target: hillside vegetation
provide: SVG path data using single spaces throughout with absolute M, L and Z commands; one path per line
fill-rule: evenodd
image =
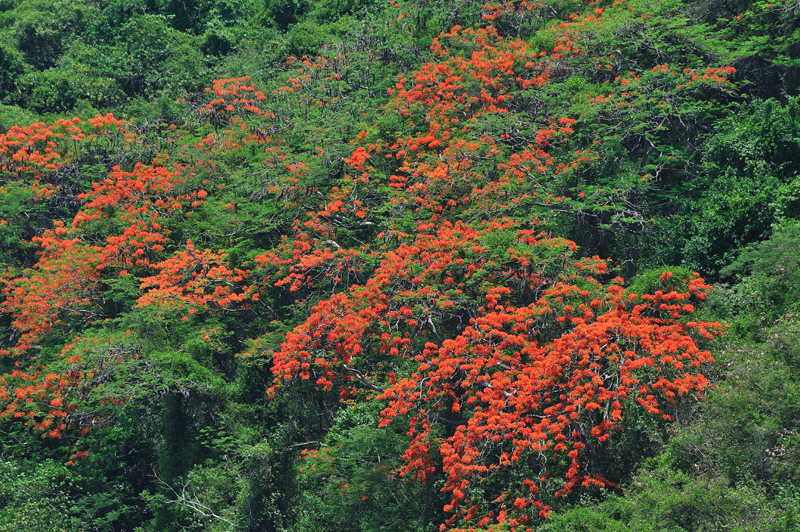
M 0 0 L 0 489 L 0 531 L 426 531 L 441 530 L 800 531 L 800 99 L 800 2 L 707 1 L 476 1 L 226 0 Z

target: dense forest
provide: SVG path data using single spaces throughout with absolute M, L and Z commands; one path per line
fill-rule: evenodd
M 437 530 L 643 531 L 800 531 L 800 3 L 795 0 L 496 0 L 0 0 L 0 531 L 431 531 Z

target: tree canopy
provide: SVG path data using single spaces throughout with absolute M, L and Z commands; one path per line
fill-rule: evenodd
M 590 3 L 532 0 L 487 4 L 472 2 L 186 2 L 60 3 L 48 7 L 26 0 L 0 6 L 0 98 L 0 352 L 1 530 L 135 530 L 653 530 L 794 530 L 797 477 L 795 316 L 796 150 L 798 139 L 798 7 L 791 2 L 739 4 L 635 0 Z M 715 505 L 691 490 L 702 485 Z

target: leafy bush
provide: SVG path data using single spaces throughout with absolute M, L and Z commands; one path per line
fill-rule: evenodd
M 25 66 L 22 55 L 14 48 L 0 44 L 0 98 L 4 97 L 9 93 L 15 91 L 14 82 L 25 70 Z
M 17 82 L 17 93 L 12 95 L 7 99 L 27 109 L 33 110 L 39 113 L 64 112 L 74 109 L 79 100 L 84 100 L 97 107 L 106 107 L 122 103 L 126 97 L 114 79 L 92 76 L 85 65 L 77 64 L 71 68 L 65 69 L 50 69 L 43 71 L 33 72 L 20 77 Z
M 753 103 L 743 108 L 735 115 L 721 121 L 716 135 L 709 140 L 706 155 L 709 167 L 706 186 L 694 209 L 695 213 L 685 230 L 690 234 L 684 247 L 685 263 L 690 267 L 711 273 L 731 263 L 744 245 L 767 238 L 778 216 L 785 219 L 794 215 L 793 204 L 781 199 L 781 192 L 795 179 L 800 158 L 800 101 L 791 98 L 785 106 L 774 100 Z
M 122 88 L 129 96 L 140 95 L 151 97 L 161 90 L 173 93 L 198 90 L 208 82 L 208 72 L 198 45 L 201 39 L 181 33 L 169 27 L 168 18 L 161 15 L 140 15 L 134 17 L 120 28 L 116 44 L 110 51 L 110 59 L 115 77 Z

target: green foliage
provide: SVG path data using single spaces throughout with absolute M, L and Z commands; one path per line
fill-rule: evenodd
M 0 131 L 4 132 L 16 125 L 28 125 L 36 121 L 37 116 L 29 111 L 23 109 L 16 105 L 12 106 L 0 104 Z
M 553 54 L 566 45 L 562 30 L 574 20 L 567 40 L 584 53 L 550 57 L 547 83 L 522 88 L 523 79 L 494 80 L 491 89 L 507 97 L 504 114 L 454 117 L 453 131 L 477 143 L 461 152 L 453 188 L 497 183 L 497 160 L 537 145 L 548 152 L 559 172 L 535 172 L 506 190 L 508 198 L 537 197 L 466 215 L 476 226 L 494 216 L 529 222 L 536 216 L 543 231 L 570 237 L 580 245 L 573 258 L 613 255 L 630 294 L 683 291 L 694 270 L 730 284 L 717 286 L 699 312 L 700 319 L 729 323 L 729 342 L 712 345 L 719 362 L 707 376 L 716 386 L 702 402 L 676 401 L 676 425 L 624 409 L 622 428 L 589 455 L 605 478 L 621 485 L 612 492 L 587 488 L 556 501 L 556 514 L 532 526 L 539 530 L 684 531 L 799 530 L 800 478 L 800 347 L 800 98 L 798 2 L 630 1 L 617 10 L 610 1 L 586 5 L 562 0 L 484 21 L 489 7 L 475 0 L 385 4 L 368 0 L 110 0 L 2 0 L 0 7 L 0 132 L 41 120 L 44 113 L 93 118 L 100 110 L 131 119 L 126 131 L 84 125 L 91 141 L 64 141 L 64 166 L 43 171 L 37 178 L 53 187 L 52 197 L 39 197 L 31 181 L 4 168 L 0 173 L 0 306 L 12 296 L 13 278 L 33 270 L 44 254 L 36 242 L 60 219 L 69 222 L 87 201 L 82 195 L 138 163 L 176 169 L 175 194 L 160 191 L 125 212 L 118 206 L 98 207 L 99 217 L 70 230 L 70 237 L 101 250 L 128 227 L 141 230 L 156 220 L 167 230 L 164 245 L 147 242 L 125 276 L 117 265 L 98 266 L 89 314 L 62 309 L 53 317 L 62 327 L 37 339 L 25 364 L 36 360 L 62 375 L 84 371 L 81 384 L 70 388 L 69 428 L 61 438 L 44 438 L 9 415 L 0 419 L 0 531 L 67 530 L 341 530 L 436 530 L 447 517 L 440 462 L 424 483 L 399 476 L 408 442 L 404 420 L 378 429 L 381 402 L 347 402 L 307 381 L 287 381 L 283 395 L 266 397 L 274 381 L 269 356 L 320 301 L 367 283 L 383 252 L 415 237 L 428 207 L 390 202 L 401 197 L 386 176 L 413 175 L 430 196 L 449 186 L 423 177 L 441 158 L 434 152 L 400 162 L 398 138 L 426 134 L 433 118 L 412 105 L 404 115 L 390 102 L 399 80 L 436 58 L 434 40 L 465 61 L 480 58 L 472 43 L 438 35 L 458 24 L 468 28 L 493 24 L 507 41 L 521 35 L 538 53 Z M 162 308 L 139 305 L 147 290 L 141 282 L 192 240 L 195 252 L 226 253 L 220 267 L 251 272 L 262 298 L 237 306 L 193 305 L 176 299 Z M 265 114 L 205 110 L 212 78 L 243 77 L 264 95 L 256 103 Z M 506 263 L 533 250 L 508 230 L 496 230 L 475 243 Z M 335 186 L 346 205 L 368 205 L 364 218 L 330 212 L 324 221 L 336 231 L 305 225 L 308 213 L 324 209 Z M 482 285 L 508 273 L 494 263 L 480 267 L 468 282 L 446 294 L 475 304 Z M 536 250 L 546 278 L 556 279 L 571 267 L 563 245 Z M 491 475 L 471 492 L 478 499 L 521 479 L 521 469 Z M 294 261 L 308 241 L 310 263 L 331 250 L 350 248 L 354 256 L 302 270 Z M 0 318 L 0 350 L 17 345 L 19 328 L 5 311 Z M 355 148 L 373 145 L 363 173 L 348 161 Z M 475 317 L 467 310 L 452 313 L 442 327 L 464 327 Z M 729 64 L 738 70 L 727 84 L 703 76 Z M 413 333 L 417 348 L 439 334 L 420 322 Z M 179 271 L 180 283 L 197 278 L 212 268 L 196 264 Z M 484 98 L 482 80 L 465 81 L 465 97 Z M 243 292 L 242 282 L 227 279 L 207 288 Z M 541 287 L 520 294 L 519 301 L 536 304 Z M 541 130 L 569 128 L 536 145 Z M 309 274 L 297 287 L 277 279 Z M 440 87 L 422 86 L 416 105 Z M 16 370 L 12 356 L 0 360 L 5 373 Z M 556 328 L 541 331 L 540 341 L 562 334 Z M 442 277 L 429 285 L 436 291 L 452 280 Z M 482 253 L 466 250 L 465 268 Z M 435 438 L 445 438 L 454 427 L 440 426 Z M 491 152 L 483 138 L 503 138 Z M 267 266 L 258 261 L 270 252 L 278 258 Z M 3 381 L 2 394 L 23 387 Z M 382 358 L 375 371 L 392 370 Z M 309 240 L 291 241 L 303 229 Z
M 203 42 L 200 49 L 206 54 L 218 56 L 223 56 L 228 54 L 235 48 L 235 36 L 219 19 L 215 18 L 207 23 Z
M 293 532 L 310 532 L 314 530 L 351 531 L 385 530 L 390 531 L 417 530 L 421 531 L 434 530 L 441 516 L 441 507 L 446 503 L 437 493 L 438 482 L 433 478 L 420 487 L 414 480 L 400 478 L 396 471 L 402 463 L 402 448 L 396 431 L 376 428 L 379 417 L 378 404 L 373 402 L 342 409 L 333 421 L 332 426 L 318 446 L 321 450 L 306 454 L 297 466 L 297 487 L 301 490 L 293 501 Z
M 635 478 L 626 499 L 617 499 L 620 511 L 632 530 L 710 531 L 728 528 L 734 530 L 758 530 L 770 521 L 763 490 L 747 485 L 731 486 L 723 478 L 707 477 L 692 477 L 664 466 L 643 471 Z
M 326 24 L 336 22 L 341 18 L 347 16 L 351 16 L 359 18 L 373 9 L 374 2 L 369 1 L 345 0 L 321 0 L 314 3 L 313 9 L 308 16 L 319 24 Z
M 696 205 L 695 213 L 683 229 L 690 235 L 683 251 L 687 266 L 706 272 L 712 272 L 730 264 L 744 245 L 767 238 L 774 223 L 794 216 L 795 209 L 790 191 L 800 162 L 797 157 L 800 140 L 800 105 L 796 99 L 790 99 L 785 106 L 774 100 L 753 103 L 718 124 L 718 133 L 708 141 L 706 160 L 709 166 L 707 183 Z
M 81 523 L 67 512 L 70 505 L 69 486 L 71 479 L 67 468 L 51 461 L 41 464 L 35 469 L 29 467 L 23 470 L 15 463 L 4 461 L 0 466 L 0 479 L 2 479 L 2 489 L 0 496 L 0 531 L 32 531 L 34 526 L 40 530 L 51 532 L 70 531 L 77 531 L 81 529 Z
M 162 13 L 170 17 L 172 27 L 182 32 L 195 32 L 203 26 L 204 19 L 214 2 L 209 0 L 148 0 L 149 7 L 152 12 Z
M 44 69 L 54 66 L 56 59 L 63 53 L 64 43 L 64 36 L 60 30 L 60 22 L 66 22 L 50 16 L 47 12 L 37 10 L 26 12 L 16 20 L 15 35 L 18 49 L 23 53 L 28 63 L 39 69 Z
M 299 22 L 303 17 L 307 13 L 311 10 L 312 5 L 309 0 L 265 0 L 265 15 L 275 23 L 280 30 L 285 31 L 291 26 Z
M 787 1 L 768 2 L 758 1 L 744 1 L 733 4 L 724 1 L 717 0 L 709 2 L 692 2 L 696 7 L 695 16 L 712 25 L 729 43 L 737 57 L 734 65 L 749 82 L 743 88 L 747 93 L 763 98 L 778 97 L 784 94 L 796 95 L 800 80 L 798 76 L 798 59 L 800 55 L 800 36 L 797 32 L 797 6 Z
M 800 100 L 790 97 L 784 105 L 775 100 L 756 101 L 723 120 L 716 126 L 719 132 L 708 142 L 706 158 L 716 168 L 728 167 L 744 173 L 753 173 L 760 161 L 764 162 L 779 181 L 786 183 L 796 175 L 800 156 L 797 151 L 800 140 Z
M 14 48 L 0 44 L 0 98 L 4 97 L 10 92 L 15 91 L 14 82 L 19 76 L 25 72 L 25 64 L 20 53 Z
M 795 221 L 791 221 L 776 228 L 769 238 L 760 242 L 751 244 L 744 249 L 733 263 L 719 271 L 723 279 L 733 281 L 731 285 L 720 286 L 717 294 L 713 294 L 709 301 L 710 310 L 722 318 L 730 320 L 733 334 L 745 338 L 751 336 L 763 342 L 765 330 L 789 314 L 793 314 L 800 303 L 797 296 L 799 279 L 797 275 L 798 227 Z
M 53 532 L 93 530 L 108 532 L 125 529 L 131 524 L 129 511 L 137 511 L 123 502 L 124 498 L 130 495 L 124 487 L 118 485 L 114 490 L 102 477 L 88 470 L 79 471 L 48 459 L 39 463 L 3 461 L 0 465 L 0 476 L 3 486 L 0 496 L 0 531 L 31 532 L 38 530 Z
M 151 96 L 160 90 L 173 91 L 187 90 L 195 91 L 207 83 L 208 79 L 202 57 L 195 43 L 198 39 L 171 29 L 168 24 L 168 18 L 160 15 L 142 15 L 134 17 L 119 29 L 116 45 L 110 51 L 115 76 L 124 90 L 130 95 L 139 94 Z
M 67 69 L 51 69 L 33 72 L 20 77 L 16 83 L 18 93 L 10 95 L 7 100 L 39 113 L 65 112 L 74 108 L 79 101 L 83 100 L 96 107 L 106 107 L 124 102 L 125 96 L 113 78 L 91 77 L 86 66 L 77 64 Z
M 306 56 L 315 56 L 322 46 L 327 41 L 325 29 L 314 22 L 306 21 L 292 26 L 286 36 L 286 54 L 292 56 L 299 58 Z
M 699 408 L 688 416 L 683 426 L 671 439 L 667 456 L 673 466 L 690 475 L 699 472 L 712 478 L 720 478 L 731 486 L 743 486 L 753 490 L 764 490 L 763 496 L 774 497 L 796 484 L 800 466 L 797 429 L 800 386 L 796 378 L 798 358 L 793 347 L 797 333 L 797 322 L 791 314 L 768 330 L 765 343 L 758 345 L 726 345 L 719 355 L 720 385 Z

